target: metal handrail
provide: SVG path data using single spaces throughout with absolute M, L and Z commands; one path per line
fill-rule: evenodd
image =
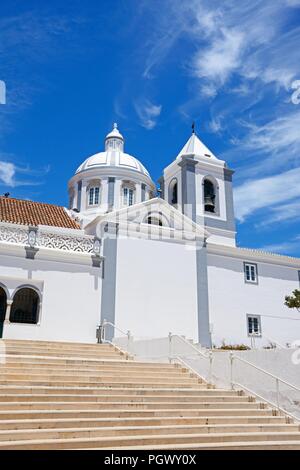
M 196 354 L 194 353 L 193 355 L 201 356 L 205 359 L 209 361 L 209 369 L 208 378 L 205 380 L 208 381 L 211 385 L 212 383 L 212 376 L 213 356 L 212 351 L 211 351 L 207 354 L 204 353 L 200 350 L 194 345 L 188 341 L 184 337 L 174 334 L 173 336 L 170 332 L 169 336 L 170 340 L 170 345 L 171 347 L 171 343 L 172 337 L 177 337 L 183 342 L 196 352 Z M 187 366 L 197 374 L 200 375 L 189 366 Z M 170 361 L 172 356 L 172 355 L 170 350 Z M 179 356 L 176 357 L 179 358 Z
M 260 371 L 278 381 L 290 387 L 299 392 L 300 392 L 300 388 L 288 382 L 260 367 L 236 355 L 231 353 L 231 359 L 237 359 L 246 364 Z
M 126 360 L 133 359 L 133 357 L 129 352 L 124 350 L 110 341 L 111 340 L 105 340 L 105 343 L 109 344 L 114 347 L 117 351 L 126 357 Z
M 170 334 L 170 338 L 176 337 L 178 338 L 186 344 L 191 348 L 198 352 L 196 353 L 202 356 L 206 359 L 210 359 L 210 355 L 204 353 L 191 343 L 188 341 L 183 337 L 179 335 L 175 334 Z
M 110 325 L 111 326 L 118 331 L 128 337 L 129 335 L 130 337 L 130 331 L 125 332 L 118 327 L 113 323 L 104 319 L 102 325 L 104 328 L 106 325 Z
M 283 408 L 278 405 L 280 404 L 276 404 L 268 399 L 267 399 L 264 397 L 263 397 L 256 392 L 255 392 L 244 385 L 241 384 L 237 382 L 234 382 L 234 386 L 235 385 L 254 395 L 258 398 L 262 400 L 273 407 L 275 407 L 279 410 L 278 411 L 282 412 L 290 417 L 294 420 L 299 421 L 299 418 L 293 414 L 287 411 Z
M 202 376 L 193 368 L 180 357 L 176 356 L 177 357 L 172 358 L 172 360 L 176 360 L 180 362 L 180 363 L 186 367 L 194 374 L 203 381 L 206 381 L 206 379 Z
M 284 409 L 280 405 L 280 396 L 279 383 L 283 384 L 295 390 L 300 393 L 300 388 L 286 381 L 264 369 L 231 352 L 230 355 L 230 383 L 233 390 L 235 384 L 236 385 L 255 395 L 259 398 L 272 405 L 277 407 L 277 409 L 297 420 L 298 418 Z M 185 337 L 175 334 L 169 333 L 169 361 L 176 360 L 180 362 L 202 380 L 205 380 L 212 385 L 212 373 L 213 355 L 212 351 L 205 353 L 200 350 L 193 344 L 187 341 Z M 277 403 L 276 405 L 270 401 L 249 389 L 245 386 L 234 381 L 233 378 L 233 363 L 235 359 L 261 372 L 275 380 L 276 386 Z M 200 356 L 209 361 L 209 375 L 208 379 L 204 379 L 201 375 L 179 356 L 172 357 L 172 340 L 175 336 L 191 349 L 197 352 L 191 355 L 195 355 Z M 106 325 L 110 325 L 128 338 L 128 347 L 131 335 L 130 331 L 125 332 L 114 324 L 114 323 L 104 320 L 102 324 L 104 330 Z M 113 344 L 111 341 L 105 340 L 105 334 L 103 340 L 108 343 Z M 156 356 L 157 358 L 166 356 Z

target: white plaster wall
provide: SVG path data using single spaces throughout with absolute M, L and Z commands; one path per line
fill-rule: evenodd
M 115 320 L 116 325 L 125 331 L 130 330 L 135 337 L 158 337 L 167 336 L 169 332 L 181 334 L 196 340 L 198 335 L 196 272 L 196 260 L 195 251 L 188 251 L 183 244 L 177 243 L 138 239 L 119 239 L 117 251 L 116 313 Z
M 12 324 L 4 324 L 3 338 L 50 340 L 84 342 L 96 343 L 96 329 L 100 322 L 101 282 L 101 268 L 95 268 L 78 264 L 66 263 L 53 261 L 31 260 L 10 256 L 0 256 L 0 282 L 5 285 L 17 286 L 24 284 L 33 284 L 42 290 L 42 300 L 40 325 Z
M 231 232 L 231 233 L 227 232 L 228 235 L 224 236 L 222 236 L 221 231 L 222 230 L 215 230 L 214 228 L 210 227 L 206 227 L 207 231 L 209 231 L 210 234 L 209 239 L 209 244 L 212 244 L 229 246 L 236 247 L 235 232 Z
M 300 315 L 284 306 L 284 297 L 300 286 L 297 269 L 283 266 L 263 263 L 256 261 L 251 261 L 257 263 L 259 280 L 258 285 L 244 283 L 244 273 L 243 260 L 224 256 L 208 254 L 208 278 L 210 323 L 212 327 L 212 333 L 213 343 L 218 345 L 224 340 L 226 344 L 235 344 L 242 343 L 250 345 L 250 339 L 247 334 L 247 314 L 261 315 L 262 331 L 262 339 L 256 339 L 256 348 L 269 343 L 268 339 L 284 344 L 300 339 Z

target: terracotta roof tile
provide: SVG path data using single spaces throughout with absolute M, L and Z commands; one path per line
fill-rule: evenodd
M 71 218 L 63 207 L 50 204 L 43 203 L 0 196 L 0 221 L 24 225 L 30 225 L 34 226 L 41 225 L 52 226 L 75 229 L 80 229 L 79 224 Z

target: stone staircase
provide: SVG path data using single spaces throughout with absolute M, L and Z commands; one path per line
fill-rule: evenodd
M 108 344 L 102 345 L 34 341 L 0 340 L 1 351 L 5 345 L 6 355 L 0 358 L 0 450 L 35 449 L 39 450 L 70 449 L 196 449 L 300 449 L 299 423 L 293 423 L 290 419 L 240 391 L 215 389 L 180 366 L 166 364 L 138 362 Z

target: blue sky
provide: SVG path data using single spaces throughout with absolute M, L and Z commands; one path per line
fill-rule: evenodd
M 198 135 L 211 150 L 235 169 L 234 186 L 239 245 L 266 249 L 277 252 L 300 256 L 300 104 L 297 99 L 300 76 L 300 0 L 234 0 L 230 1 L 182 0 L 100 0 L 52 2 L 2 0 L 0 16 L 0 79 L 6 82 L 8 102 L 0 107 L 0 193 L 9 191 L 12 196 L 67 205 L 67 181 L 84 159 L 102 149 L 104 137 L 116 120 L 126 139 L 126 151 L 138 157 L 146 166 L 156 181 L 190 136 L 191 124 L 195 119 Z

